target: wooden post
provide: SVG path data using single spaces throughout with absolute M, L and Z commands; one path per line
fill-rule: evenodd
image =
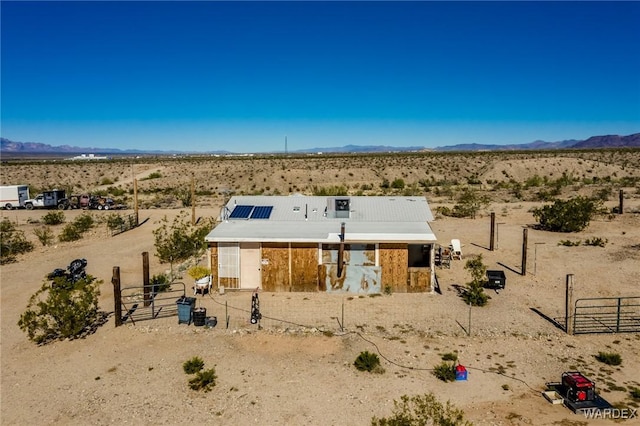
M 191 198 L 192 216 L 191 220 L 192 224 L 192 226 L 195 226 L 196 221 L 195 208 L 195 180 L 193 176 L 192 175 L 191 186 Z
M 528 229 L 524 227 L 523 232 L 522 254 L 521 273 L 521 275 L 524 276 L 526 275 L 527 252 L 527 251 Z
M 567 274 L 566 277 L 565 302 L 565 332 L 570 335 L 573 334 L 573 331 L 571 323 L 571 311 L 573 304 L 573 274 Z
M 149 259 L 148 252 L 142 252 L 143 264 L 143 292 L 144 306 L 146 307 L 150 305 L 151 297 L 151 292 L 149 276 Z
M 619 191 L 619 205 L 618 212 L 621 216 L 623 214 L 624 194 L 624 192 L 621 188 Z
M 138 202 L 137 187 L 137 179 L 134 179 L 133 183 L 134 193 L 134 203 L 135 221 L 135 225 L 138 226 L 139 224 Z
M 122 316 L 121 293 L 120 270 L 119 266 L 114 266 L 112 273 L 112 283 L 114 287 L 114 306 L 115 326 L 117 327 L 122 325 Z
M 495 233 L 495 228 L 496 224 L 495 219 L 495 212 L 491 212 L 491 218 L 490 239 L 489 251 L 494 251 Z

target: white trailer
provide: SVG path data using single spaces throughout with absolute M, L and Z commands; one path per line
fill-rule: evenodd
M 10 210 L 11 209 L 20 207 L 24 207 L 25 201 L 29 199 L 29 187 L 26 185 L 9 185 L 7 186 L 0 186 L 0 207 Z

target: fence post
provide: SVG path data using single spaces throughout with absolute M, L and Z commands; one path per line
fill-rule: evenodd
M 573 330 L 571 326 L 571 316 L 570 312 L 572 307 L 573 301 L 573 274 L 567 274 L 566 277 L 565 300 L 565 332 L 570 335 L 573 334 Z
M 523 232 L 522 254 L 521 273 L 521 275 L 524 276 L 526 275 L 527 252 L 527 251 L 528 229 L 524 227 Z
M 616 333 L 619 333 L 620 329 L 620 324 L 621 304 L 621 297 L 618 297 L 617 300 L 617 308 L 616 327 Z
M 142 252 L 143 264 L 143 292 L 144 306 L 146 307 L 150 305 L 151 299 L 150 288 L 149 281 L 150 283 L 149 276 L 149 259 L 148 252 Z
M 122 317 L 121 294 L 120 269 L 118 266 L 114 266 L 112 273 L 112 283 L 114 287 L 114 306 L 115 326 L 117 327 L 122 325 Z
M 624 192 L 621 188 L 619 191 L 619 210 L 618 212 L 621 216 L 623 213 Z
M 491 220 L 490 225 L 490 242 L 489 249 L 490 251 L 494 251 L 495 230 L 495 224 L 496 226 L 495 217 L 495 212 L 491 212 L 490 217 Z
M 139 215 L 138 206 L 137 185 L 137 179 L 134 178 L 133 182 L 134 196 L 134 204 L 135 222 L 136 228 L 139 224 Z

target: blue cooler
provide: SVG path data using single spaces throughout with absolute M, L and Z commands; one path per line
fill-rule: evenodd
M 467 379 L 467 375 L 468 373 L 465 367 L 461 365 L 459 365 L 455 367 L 455 377 L 456 381 L 466 381 Z

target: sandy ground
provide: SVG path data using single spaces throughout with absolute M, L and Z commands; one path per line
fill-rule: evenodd
M 46 274 L 80 256 L 88 259 L 88 272 L 102 280 L 101 309 L 113 313 L 113 290 L 110 281 L 113 266 L 120 266 L 123 283 L 142 283 L 142 251 L 150 252 L 151 274 L 164 272 L 169 266 L 159 264 L 154 254 L 152 231 L 163 216 L 173 217 L 179 210 L 140 210 L 141 220 L 148 219 L 141 227 L 111 238 L 103 225 L 79 241 L 40 248 L 1 268 L 1 424 L 169 424 L 366 425 L 373 416 L 388 417 L 400 396 L 434 392 L 442 402 L 450 400 L 476 424 L 515 425 L 578 425 L 587 420 L 561 406 L 550 405 L 539 393 L 548 381 L 558 381 L 563 371 L 578 369 L 591 375 L 605 398 L 621 406 L 634 406 L 627 388 L 640 385 L 640 334 L 569 336 L 532 311 L 532 307 L 551 317 L 563 317 L 565 275 L 574 273 L 576 297 L 640 296 L 640 215 L 626 214 L 610 220 L 596 220 L 582 233 L 568 235 L 529 230 L 528 274 L 520 276 L 522 228 L 533 222 L 529 203 L 492 205 L 499 217 L 498 250 L 489 251 L 489 217 L 473 219 L 438 218 L 432 225 L 442 243 L 458 237 L 463 243 L 463 261 L 454 261 L 450 269 L 437 269 L 442 294 L 396 294 L 365 298 L 311 293 L 261 294 L 262 328 L 249 323 L 250 293 L 214 293 L 198 297 L 198 305 L 207 308 L 208 315 L 219 318 L 214 329 L 183 324 L 173 317 L 115 327 L 113 317 L 88 338 L 37 346 L 15 325 Z M 471 336 L 467 336 L 469 309 L 456 294 L 455 286 L 470 281 L 463 262 L 473 254 L 481 254 L 489 268 L 505 270 L 508 288 L 498 294 L 491 292 L 488 306 L 471 310 Z M 217 384 L 209 394 L 191 390 L 181 364 L 195 355 L 203 358 L 206 368 L 216 367 Z M 445 352 L 458 351 L 461 363 L 470 369 L 467 382 L 443 383 L 430 373 Z M 385 374 L 360 373 L 353 366 L 354 359 L 364 350 L 380 354 Z M 46 213 L 39 211 L 3 211 L 1 215 L 15 222 L 33 240 L 32 221 Z M 563 247 L 558 240 L 606 237 L 607 247 Z M 606 367 L 593 358 L 600 351 L 616 351 L 623 358 L 621 367 Z M 217 216 L 217 209 L 198 210 L 198 216 Z M 587 424 L 612 424 L 609 420 L 597 420 Z M 67 211 L 67 221 L 81 212 Z

